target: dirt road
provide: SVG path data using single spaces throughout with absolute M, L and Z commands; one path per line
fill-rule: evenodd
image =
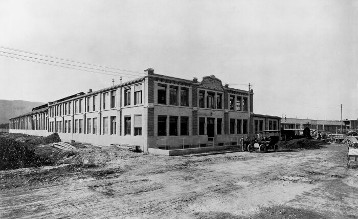
M 114 217 L 119 218 L 355 218 L 358 213 L 358 169 L 346 169 L 346 147 L 342 145 L 325 145 L 321 149 L 290 152 L 264 153 L 232 152 L 208 155 L 194 155 L 182 157 L 169 157 L 129 153 L 110 147 L 101 152 L 108 162 L 103 167 L 85 168 L 72 168 L 66 165 L 55 169 L 24 169 L 0 172 L 0 218 L 110 218 Z M 96 157 L 96 152 L 90 155 Z

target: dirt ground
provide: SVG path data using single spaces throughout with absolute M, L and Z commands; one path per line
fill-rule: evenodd
M 0 171 L 0 218 L 199 218 L 358 218 L 358 169 L 346 169 L 347 146 L 337 144 L 324 145 L 321 149 L 270 153 L 256 153 L 229 151 L 210 154 L 170 157 L 130 152 L 113 147 L 102 148 L 90 147 L 79 149 L 83 165 L 79 166 L 65 164 L 54 167 L 26 168 L 15 170 Z

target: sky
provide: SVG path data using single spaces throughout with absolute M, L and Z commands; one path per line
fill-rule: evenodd
M 89 89 L 97 90 L 112 85 L 112 79 L 119 83 L 119 75 L 114 76 L 64 68 L 6 57 L 9 48 L 81 62 L 115 68 L 116 73 L 121 73 L 124 81 L 140 75 L 149 67 L 154 68 L 155 73 L 188 79 L 199 78 L 210 75 L 214 75 L 232 87 L 247 90 L 250 82 L 254 91 L 254 113 L 301 118 L 340 120 L 340 105 L 343 104 L 343 119 L 358 119 L 358 0 L 228 0 L 224 1 L 214 0 L 154 0 L 108 0 L 104 1 L 88 0 L 30 0 L 0 0 L 0 26 L 2 30 L 0 37 L 0 99 L 45 102 L 51 101 Z

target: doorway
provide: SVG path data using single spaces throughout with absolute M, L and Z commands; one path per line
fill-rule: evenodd
M 212 137 L 216 136 L 215 135 L 215 130 L 214 132 L 215 126 L 215 118 L 207 118 L 207 134 L 209 138 Z

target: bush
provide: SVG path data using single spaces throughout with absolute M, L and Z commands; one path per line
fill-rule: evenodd
M 33 149 L 31 149 L 25 145 L 25 143 L 15 141 L 15 140 L 0 137 L 0 170 L 13 169 L 33 166 L 37 166 L 41 165 L 41 163 L 40 159 L 35 153 Z
M 61 140 L 58 134 L 59 133 L 54 133 L 44 138 L 44 141 L 46 144 L 58 142 L 61 142 Z

